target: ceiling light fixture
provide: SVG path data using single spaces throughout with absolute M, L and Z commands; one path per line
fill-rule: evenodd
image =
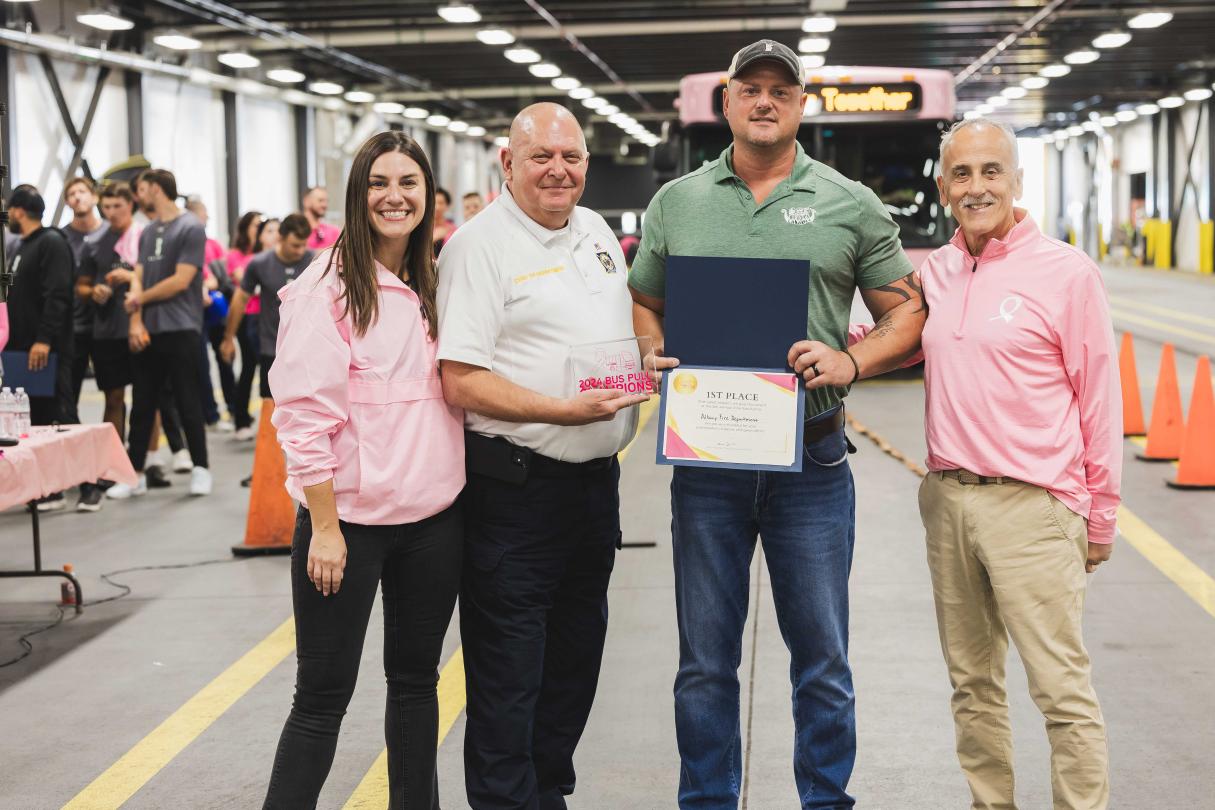
M 1098 122 L 1090 120 L 1091 121 L 1085 121 L 1081 126 L 1083 131 L 1090 132 L 1096 132 L 1099 128 Z
M 156 36 L 153 40 L 157 45 L 174 50 L 195 50 L 200 48 L 202 43 L 198 40 L 175 32 L 171 32 Z
M 509 147 L 509 138 L 505 136 L 499 136 L 495 137 L 493 142 L 495 146 L 502 147 Z
M 108 11 L 98 9 L 76 15 L 77 22 L 99 30 L 109 31 L 131 30 L 134 26 L 134 21 L 122 17 Z
M 616 105 L 610 104 L 600 108 L 598 111 L 600 115 L 607 116 L 613 116 L 619 113 L 619 107 Z
M 514 43 L 516 39 L 512 33 L 504 29 L 498 28 L 487 28 L 479 30 L 476 34 L 477 39 L 484 44 L 494 46 L 508 45 Z
M 1071 71 L 1070 65 L 1062 64 L 1054 64 L 1042 68 L 1039 72 L 1039 76 L 1050 79 L 1059 78 L 1068 75 Z
M 454 0 L 437 8 L 438 15 L 446 21 L 454 24 L 475 23 L 481 21 L 481 15 L 475 8 L 466 3 Z
M 975 108 L 975 112 L 978 112 L 980 116 L 984 116 L 989 115 L 993 113 L 995 108 L 987 104 L 980 104 Z
M 799 40 L 798 47 L 799 52 L 804 53 L 822 53 L 827 51 L 830 46 L 830 39 L 826 37 L 804 37 Z
M 594 91 L 589 88 L 583 87 L 578 87 L 568 91 L 568 96 L 576 100 L 583 100 L 591 98 L 595 95 Z
M 1010 103 L 1008 98 L 1001 96 L 993 96 L 986 99 L 986 106 L 996 109 L 1006 106 Z
M 266 74 L 267 78 L 280 83 L 289 84 L 298 83 L 304 81 L 306 77 L 303 73 L 292 69 L 284 68 L 276 68 L 269 70 Z
M 403 112 L 404 117 L 415 120 L 422 120 L 428 118 L 430 114 L 427 109 L 419 107 L 406 107 Z
M 1025 79 L 1020 83 L 1022 87 L 1028 90 L 1037 90 L 1045 88 L 1050 83 L 1048 78 L 1037 76 L 1033 76 Z
M 452 121 L 448 116 L 441 114 L 433 114 L 426 118 L 426 123 L 432 126 L 439 127 L 445 127 Z
M 598 110 L 609 105 L 609 102 L 604 98 L 597 96 L 593 96 L 582 100 L 583 106 L 593 110 Z
M 448 130 L 457 133 L 461 133 L 466 132 L 469 128 L 469 124 L 463 121 L 457 120 L 452 120 L 447 125 Z
M 257 67 L 261 64 L 261 60 L 253 55 L 242 52 L 230 52 L 220 54 L 217 58 L 220 63 L 234 69 L 248 69 Z
M 1138 113 L 1130 109 L 1116 111 L 1114 116 L 1117 121 L 1121 123 L 1125 123 L 1136 120 L 1139 116 Z
M 1160 108 L 1156 104 L 1150 103 L 1145 103 L 1135 107 L 1135 112 L 1141 116 L 1150 116 L 1158 113 Z
M 308 85 L 308 90 L 319 95 L 333 96 L 340 95 L 344 89 L 341 85 L 333 82 L 321 80 L 313 82 Z
M 1069 53 L 1064 56 L 1064 62 L 1071 65 L 1082 65 L 1091 63 L 1097 61 L 1100 57 L 1099 52 L 1088 49 L 1082 49 Z
M 1183 97 L 1189 101 L 1202 101 L 1212 97 L 1213 93 L 1212 89 L 1208 88 L 1193 88 L 1183 93 Z
M 801 54 L 800 59 L 804 68 L 809 69 L 816 69 L 824 66 L 826 62 L 825 56 L 819 54 Z
M 972 120 L 981 117 L 980 113 L 976 110 L 972 110 L 965 113 L 963 117 L 966 120 Z
M 1160 108 L 1167 109 L 1171 109 L 1180 107 L 1184 105 L 1185 101 L 1181 96 L 1172 95 L 1159 99 L 1157 102 Z
M 1024 87 L 1018 86 L 1005 87 L 1001 92 L 1002 96 L 1009 99 L 1019 99 L 1025 97 L 1028 92 Z
M 565 91 L 571 90 L 581 86 L 581 82 L 576 78 L 567 76 L 564 76 L 553 79 L 551 83 L 554 88 Z
M 471 137 L 483 137 L 486 133 L 485 127 L 475 125 L 468 128 L 465 134 Z
M 532 49 L 525 47 L 508 48 L 503 55 L 510 61 L 519 64 L 529 64 L 542 61 L 539 53 Z
M 1068 127 L 1066 131 L 1069 136 L 1073 137 L 1077 137 L 1083 135 L 1085 131 L 1083 126 L 1079 125 L 1073 125 Z
M 819 14 L 804 19 L 802 25 L 802 31 L 808 33 L 829 33 L 835 30 L 837 23 L 835 18 L 827 15 Z
M 353 90 L 345 93 L 344 97 L 346 101 L 356 104 L 374 103 L 375 97 L 371 92 L 360 90 Z
M 544 78 L 551 79 L 561 75 L 561 71 L 559 67 L 551 63 L 543 62 L 529 66 L 529 72 L 538 78 Z
M 1159 27 L 1168 23 L 1173 17 L 1172 12 L 1144 12 L 1133 17 L 1127 22 L 1129 28 L 1136 29 L 1150 29 Z
M 378 102 L 373 105 L 373 110 L 377 113 L 388 115 L 400 115 L 404 113 L 405 108 L 402 104 L 395 102 Z
M 1117 126 L 1119 122 L 1116 116 L 1110 115 L 1108 116 L 1104 116 L 1100 118 L 1100 122 L 1101 126 L 1107 129 Z
M 1129 33 L 1122 31 L 1111 31 L 1102 34 L 1093 39 L 1091 43 L 1093 47 L 1101 49 L 1112 49 L 1121 47 L 1130 41 L 1131 37 Z

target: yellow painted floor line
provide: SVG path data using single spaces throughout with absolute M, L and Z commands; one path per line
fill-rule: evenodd
M 293 619 L 288 619 L 253 648 L 208 684 L 66 804 L 62 810 L 107 810 L 120 807 L 238 700 L 296 649 Z
M 438 743 L 441 744 L 465 706 L 466 696 L 462 647 L 458 647 L 441 671 L 438 687 L 439 720 L 438 731 Z M 387 749 L 380 754 L 348 800 L 343 806 L 343 810 L 381 810 L 388 806 L 389 792 L 387 768 Z
M 1132 546 L 1209 614 L 1215 618 L 1215 579 L 1200 568 L 1125 506 L 1120 506 L 1117 518 L 1119 532 Z
M 1131 436 L 1126 439 L 1141 449 L 1146 449 L 1147 443 L 1146 437 L 1140 436 Z M 1178 461 L 1168 462 L 1174 467 L 1178 467 Z M 1144 463 L 1163 464 L 1163 462 L 1146 462 Z
M 639 406 L 640 410 L 638 427 L 634 437 L 618 455 L 618 462 L 623 463 L 655 412 L 658 408 L 660 403 L 660 399 L 659 395 L 653 395 L 650 400 L 644 402 Z
M 1126 307 L 1165 316 L 1170 318 L 1215 328 L 1215 318 L 1204 317 L 1181 311 L 1173 308 L 1141 302 L 1134 299 L 1117 296 L 1110 296 L 1109 300 L 1111 304 L 1122 307 Z
M 1197 340 L 1215 348 L 1215 334 L 1180 327 L 1154 319 L 1116 309 L 1111 308 L 1111 314 L 1116 319 Z

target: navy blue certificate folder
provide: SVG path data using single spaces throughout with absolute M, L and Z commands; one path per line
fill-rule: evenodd
M 796 341 L 806 339 L 810 270 L 809 262 L 801 260 L 668 256 L 666 266 L 664 330 L 666 355 L 678 358 L 682 364 L 763 369 L 787 369 L 787 352 Z
M 28 351 L 5 351 L 0 354 L 0 364 L 3 370 L 2 385 L 14 389 L 23 387 L 29 397 L 50 397 L 55 395 L 55 386 L 58 358 L 58 353 L 50 353 L 46 368 L 36 372 L 28 370 Z

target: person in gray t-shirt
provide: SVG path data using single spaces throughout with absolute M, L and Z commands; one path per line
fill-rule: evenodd
M 235 351 L 235 337 L 250 297 L 255 293 L 260 294 L 261 312 L 259 319 L 259 363 L 261 371 L 261 393 L 263 397 L 271 398 L 267 375 L 274 359 L 279 322 L 280 301 L 279 291 L 307 268 L 314 258 L 313 252 L 307 249 L 307 241 L 311 233 L 311 228 L 306 218 L 299 214 L 292 214 L 283 219 L 279 229 L 280 241 L 274 249 L 261 252 L 251 259 L 245 269 L 240 288 L 237 292 L 229 309 L 221 355 L 230 363 Z
M 119 483 L 109 491 L 109 496 L 123 498 L 146 493 L 147 482 L 143 472 L 160 393 L 169 381 L 179 413 L 193 465 L 190 495 L 209 495 L 214 485 L 209 471 L 206 437 L 199 387 L 200 336 L 203 324 L 203 286 L 202 271 L 206 236 L 201 222 L 192 214 L 177 207 L 177 185 L 173 174 L 165 170 L 149 169 L 140 175 L 135 186 L 140 205 L 155 218 L 141 233 L 136 269 L 124 305 L 130 315 L 129 344 L 132 354 L 133 390 L 128 453 L 139 480 L 133 488 Z M 124 487 L 116 496 L 113 489 Z
M 78 176 L 68 181 L 63 192 L 65 202 L 73 214 L 72 220 L 60 229 L 70 247 L 73 259 L 73 286 L 78 276 L 81 257 L 86 245 L 100 237 L 109 228 L 97 215 L 97 198 L 93 181 L 86 177 Z M 73 392 L 73 410 L 78 402 L 92 353 L 92 339 L 93 304 L 91 300 L 73 294 L 72 301 L 74 344 L 71 366 L 71 377 Z

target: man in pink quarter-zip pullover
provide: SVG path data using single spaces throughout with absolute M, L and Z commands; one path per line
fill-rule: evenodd
M 925 360 L 927 475 L 919 494 L 942 647 L 952 685 L 958 756 L 977 810 L 1010 810 L 1016 807 L 1004 667 L 1010 635 L 1025 665 L 1032 698 L 1047 721 L 1055 809 L 1094 810 L 1108 806 L 1108 759 L 1103 717 L 1092 686 L 1081 624 L 1087 577 L 1110 556 L 1119 496 L 1122 444 L 1114 341 L 1100 269 L 1081 251 L 1043 235 L 1025 210 L 1013 207 L 1022 190 L 1015 135 L 1006 126 L 979 118 L 956 124 L 942 139 L 938 181 L 941 205 L 949 205 L 960 226 L 950 243 L 932 253 L 920 273 L 929 315 L 922 339 Z

